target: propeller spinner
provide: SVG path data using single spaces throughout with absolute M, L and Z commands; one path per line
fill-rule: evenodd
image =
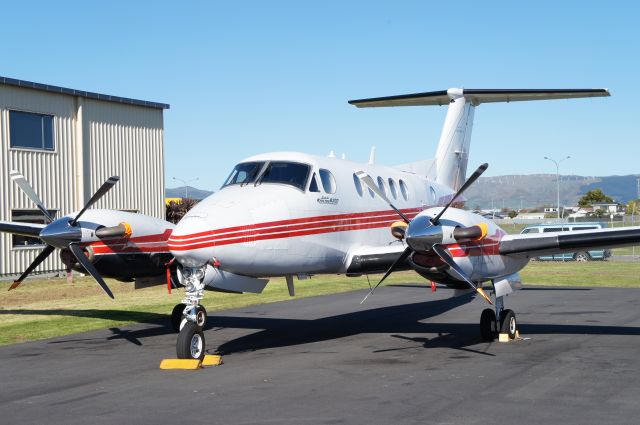
M 413 253 L 417 251 L 424 252 L 430 251 L 436 254 L 459 278 L 465 282 L 488 302 L 493 304 L 490 298 L 484 291 L 481 286 L 477 285 L 455 261 L 444 244 L 483 239 L 487 234 L 488 227 L 484 224 L 467 227 L 454 227 L 443 225 L 440 220 L 446 211 L 463 192 L 477 180 L 488 167 L 488 163 L 484 163 L 470 176 L 441 211 L 433 219 L 421 214 L 411 221 L 395 207 L 392 203 L 378 188 L 372 178 L 362 171 L 356 173 L 361 180 L 365 184 L 396 211 L 408 226 L 404 227 L 400 221 L 392 224 L 392 234 L 399 239 L 406 239 L 408 246 L 392 264 L 382 278 L 367 295 L 361 303 L 365 301 L 390 274 Z
M 96 281 L 110 298 L 114 298 L 113 294 L 101 276 L 86 256 L 82 248 L 78 245 L 82 240 L 82 224 L 79 220 L 86 210 L 94 204 L 103 196 L 119 181 L 119 177 L 115 176 L 108 178 L 74 218 L 70 220 L 67 216 L 54 221 L 40 199 L 24 177 L 17 171 L 11 171 L 11 178 L 36 205 L 50 223 L 40 231 L 39 236 L 47 245 L 43 250 L 21 275 L 10 287 L 9 290 L 17 288 L 27 276 L 47 258 L 56 248 L 69 250 L 77 260 Z M 125 235 L 127 230 L 130 235 L 130 228 L 124 225 L 100 229 L 96 233 L 97 237 Z M 102 236 L 98 233 L 102 230 Z

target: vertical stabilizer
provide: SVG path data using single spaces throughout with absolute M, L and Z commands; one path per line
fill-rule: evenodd
M 465 180 L 473 122 L 475 107 L 472 102 L 464 97 L 461 89 L 449 89 L 448 94 L 451 99 L 441 134 L 434 161 L 436 182 L 457 191 Z

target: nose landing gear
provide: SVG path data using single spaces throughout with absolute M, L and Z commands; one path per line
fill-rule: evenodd
M 198 268 L 182 268 L 183 283 L 185 286 L 185 296 L 181 304 L 177 304 L 172 311 L 171 320 L 173 329 L 179 332 L 176 344 L 177 357 L 181 359 L 197 359 L 201 360 L 205 354 L 205 340 L 203 330 L 207 320 L 207 313 L 205 308 L 199 304 L 204 296 L 204 288 L 205 266 Z

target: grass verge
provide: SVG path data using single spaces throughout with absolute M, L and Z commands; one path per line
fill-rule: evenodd
M 91 278 L 76 278 L 70 286 L 65 279 L 41 279 L 27 280 L 16 290 L 7 292 L 10 282 L 0 282 L 0 345 L 46 338 L 99 329 L 120 327 L 131 323 L 157 321 L 166 318 L 175 304 L 181 302 L 183 290 L 174 290 L 171 296 L 167 294 L 166 287 L 160 286 L 134 291 L 132 284 L 108 279 L 108 283 L 114 293 L 116 301 L 109 299 Z M 640 288 L 640 263 L 591 262 L 587 263 L 563 262 L 531 262 L 521 273 L 524 284 L 547 285 L 565 285 Z M 203 304 L 209 312 L 290 299 L 284 279 L 272 279 L 262 294 L 245 294 L 241 295 L 207 292 Z M 368 282 L 367 277 L 351 278 L 340 276 L 317 276 L 311 279 L 296 282 L 296 298 L 309 297 L 369 288 L 369 280 L 373 286 L 381 276 L 371 275 Z M 384 283 L 420 283 L 425 285 L 429 283 L 413 272 L 398 272 L 390 276 Z

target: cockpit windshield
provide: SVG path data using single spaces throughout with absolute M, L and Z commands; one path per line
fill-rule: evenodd
M 278 161 L 269 161 L 267 162 L 251 162 L 241 163 L 236 166 L 228 178 L 223 187 L 238 184 L 242 185 L 252 183 L 259 185 L 265 183 L 273 183 L 290 185 L 304 191 L 309 175 L 311 167 L 306 164 L 292 162 Z
M 266 162 L 248 162 L 244 163 L 241 163 L 235 166 L 233 170 L 222 187 L 230 185 L 240 184 L 242 185 L 255 182 L 255 181 L 263 167 Z

